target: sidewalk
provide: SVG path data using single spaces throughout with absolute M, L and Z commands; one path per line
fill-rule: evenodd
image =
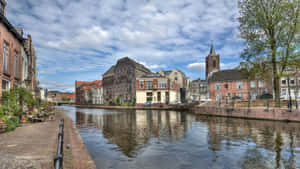
M 64 139 L 64 169 L 74 169 L 72 168 L 81 169 L 81 168 L 88 169 L 96 169 L 95 165 L 90 156 L 82 140 L 73 124 L 72 120 L 63 113 L 62 112 L 58 112 L 54 121 L 48 121 L 43 123 L 39 123 L 29 124 L 23 127 L 19 127 L 14 131 L 0 134 L 0 169 L 13 169 L 17 168 L 24 169 L 53 169 L 53 158 L 56 153 L 57 145 L 57 136 L 59 128 L 60 119 L 65 118 Z M 70 149 L 65 148 L 67 144 L 70 144 Z

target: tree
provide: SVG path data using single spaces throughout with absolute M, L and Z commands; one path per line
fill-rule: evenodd
M 240 23 L 240 27 L 239 28 L 241 37 L 246 40 L 246 47 L 240 56 L 248 62 L 250 62 L 259 58 L 264 58 L 271 68 L 273 79 L 273 87 L 275 94 L 276 107 L 280 107 L 280 86 L 279 82 L 281 76 L 293 59 L 293 47 L 299 43 L 299 31 L 300 9 L 300 0 L 239 0 L 240 15 L 238 19 Z M 285 52 L 285 55 L 279 55 L 279 52 Z

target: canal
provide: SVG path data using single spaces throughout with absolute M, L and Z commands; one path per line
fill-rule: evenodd
M 88 109 L 69 107 L 59 107 L 64 109 L 67 115 L 72 118 L 98 169 L 295 169 L 300 168 L 300 123 L 288 123 L 268 121 L 262 121 L 224 118 L 216 117 L 198 116 L 188 113 L 172 111 L 142 110 L 133 110 L 127 111 L 95 109 Z

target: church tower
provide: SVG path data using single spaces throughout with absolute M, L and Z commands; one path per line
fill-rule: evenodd
M 220 55 L 218 54 L 216 54 L 213 44 L 211 44 L 210 52 L 208 56 L 206 58 L 206 79 L 207 79 L 215 72 L 219 71 L 220 69 Z

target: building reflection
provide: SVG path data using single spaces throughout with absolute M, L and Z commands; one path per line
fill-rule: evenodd
M 236 142 L 255 143 L 255 147 L 248 146 L 245 152 L 240 160 L 241 168 L 246 169 L 254 168 L 250 163 L 255 163 L 257 168 L 295 168 L 300 165 L 295 163 L 295 149 L 300 146 L 300 142 L 294 142 L 300 139 L 300 133 L 296 131 L 300 128 L 300 123 L 285 123 L 270 121 L 247 120 L 227 118 L 216 118 L 204 116 L 197 116 L 195 120 L 207 124 L 208 130 L 208 146 L 215 156 L 214 159 L 216 161 L 218 157 L 217 152 L 226 149 L 235 148 L 232 143 Z M 264 156 L 265 152 L 259 151 L 259 148 L 266 150 L 273 154 L 274 157 L 270 156 Z M 297 158 L 300 158 L 299 154 Z M 235 146 L 240 146 L 239 144 Z
M 159 111 L 137 110 L 133 111 L 118 113 L 112 113 L 100 115 L 94 114 L 88 114 L 80 112 L 76 112 L 76 123 L 78 128 L 96 128 L 101 129 L 104 137 L 109 140 L 109 143 L 117 145 L 124 154 L 129 157 L 134 157 L 137 153 L 137 152 L 155 142 L 157 143 L 165 141 L 168 142 L 176 142 L 185 137 L 185 133 L 195 119 L 192 115 L 184 113 L 172 111 Z

